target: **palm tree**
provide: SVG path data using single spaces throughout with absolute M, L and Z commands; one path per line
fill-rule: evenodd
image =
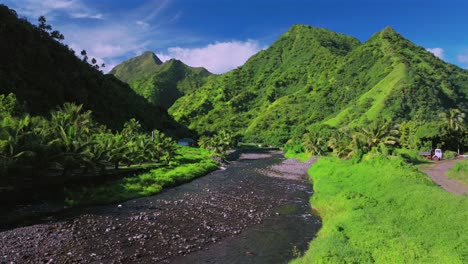
M 363 151 L 367 152 L 381 143 L 388 145 L 395 145 L 399 142 L 396 136 L 398 134 L 398 130 L 391 128 L 391 122 L 380 120 L 371 123 L 366 127 L 359 127 L 353 136 L 354 136 L 353 141 L 357 144 L 362 145 Z
M 26 136 L 31 133 L 30 125 L 31 123 L 31 119 L 29 115 L 25 115 L 24 117 L 18 119 L 11 117 L 5 117 L 0 124 L 0 157 L 3 161 L 2 164 L 12 164 L 16 161 L 22 157 L 27 156 L 32 156 L 35 154 L 33 151 L 24 149 L 25 141 Z
M 331 136 L 328 142 L 328 145 L 338 157 L 348 157 L 353 154 L 353 146 L 355 145 L 353 142 L 352 131 L 346 127 L 345 127 L 338 130 L 334 131 Z
M 63 171 L 63 175 L 65 175 L 69 169 L 76 168 L 83 166 L 86 168 L 92 167 L 91 156 L 89 148 L 90 145 L 95 144 L 89 140 L 94 126 L 91 116 L 91 111 L 82 112 L 83 106 L 70 103 L 66 103 L 58 110 L 52 112 L 50 124 L 53 138 L 48 144 L 52 145 L 56 144 L 61 151 L 51 157 L 52 160 L 61 164 Z
M 121 134 L 117 133 L 110 138 L 111 141 L 109 142 L 110 150 L 107 155 L 108 161 L 114 164 L 114 168 L 118 170 L 119 163 L 125 160 L 127 156 L 128 150 L 128 146 L 124 138 Z
M 126 140 L 130 140 L 135 134 L 140 133 L 142 128 L 141 124 L 134 118 L 132 118 L 124 124 L 122 131 L 122 135 Z
M 325 152 L 324 145 L 326 142 L 321 136 L 318 132 L 314 131 L 304 134 L 303 139 L 303 145 L 306 152 L 311 154 L 312 155 L 323 155 Z
M 445 122 L 448 127 L 449 131 L 454 132 L 457 142 L 457 151 L 459 155 L 460 153 L 460 147 L 459 141 L 458 139 L 461 134 L 463 134 L 466 129 L 465 123 L 465 119 L 466 115 L 458 109 L 450 109 L 449 111 L 440 113 L 440 118 Z

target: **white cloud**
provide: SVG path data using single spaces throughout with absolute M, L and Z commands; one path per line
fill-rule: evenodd
M 70 13 L 70 16 L 73 18 L 81 18 L 98 19 L 104 19 L 104 18 L 103 14 L 98 13 L 96 14 L 84 12 L 78 12 L 74 13 Z
M 226 72 L 244 64 L 250 57 L 262 49 L 256 40 L 248 40 L 244 42 L 240 41 L 222 42 L 218 42 L 199 48 L 190 48 L 172 47 L 167 49 L 168 52 L 156 54 L 163 62 L 172 58 L 178 59 L 191 66 L 196 67 L 204 67 L 211 72 L 220 74 Z
M 75 26 L 67 27 L 63 30 L 70 47 L 74 49 L 78 55 L 82 49 L 86 50 L 89 58 L 96 58 L 100 65 L 104 61 L 107 65 L 104 71 L 106 72 L 112 69 L 112 65 L 115 65 L 120 57 L 124 57 L 130 54 L 134 56 L 147 49 L 149 43 L 145 38 L 147 32 L 145 31 L 138 30 L 137 26 L 133 24 L 127 25 L 110 25 L 93 28 L 75 28 Z
M 443 60 L 445 59 L 444 50 L 444 49 L 437 47 L 435 48 L 427 48 L 426 50 L 432 53 L 437 57 Z

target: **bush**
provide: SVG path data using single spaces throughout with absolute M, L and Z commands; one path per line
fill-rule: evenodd
M 444 159 L 448 160 L 453 159 L 458 155 L 458 153 L 454 151 L 447 150 L 443 152 L 443 159 Z

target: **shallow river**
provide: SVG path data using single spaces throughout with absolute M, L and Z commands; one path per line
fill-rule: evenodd
M 0 232 L 0 262 L 9 262 L 92 263 L 127 263 L 131 262 L 146 263 L 287 263 L 298 252 L 303 252 L 321 226 L 320 219 L 312 215 L 308 201 L 312 193 L 311 185 L 305 181 L 305 172 L 312 161 L 305 165 L 282 158 L 279 152 L 273 152 L 266 154 L 248 154 L 233 162 L 224 170 L 217 171 L 186 184 L 170 189 L 158 195 L 133 200 L 123 203 L 69 211 L 46 219 L 38 220 L 37 224 Z

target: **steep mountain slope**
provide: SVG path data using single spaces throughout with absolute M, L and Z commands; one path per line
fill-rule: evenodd
M 187 66 L 182 62 L 178 60 L 172 59 L 163 63 L 160 60 L 154 53 L 146 51 L 141 55 L 124 62 L 112 69 L 110 73 L 115 75 L 119 79 L 127 83 L 139 94 L 146 98 L 149 102 L 167 109 L 179 98 L 186 93 L 190 92 L 204 84 L 205 78 L 212 74 L 205 69 Z
M 244 136 L 245 140 L 281 144 L 294 135 L 302 135 L 309 125 L 316 123 L 325 123 L 332 126 L 359 125 L 378 118 L 385 117 L 400 121 L 418 117 L 426 119 L 436 118 L 439 112 L 445 109 L 457 107 L 463 110 L 467 109 L 467 71 L 446 63 L 402 37 L 391 28 L 387 28 L 377 33 L 363 44 L 354 38 L 323 29 L 300 25 L 295 25 L 266 50 L 260 52 L 241 67 L 223 75 L 212 78 L 200 88 L 176 101 L 169 111 L 176 119 L 201 133 L 210 133 L 223 128 Z
M 0 5 L 0 94 L 14 93 L 20 101 L 25 102 L 26 110 L 32 114 L 43 115 L 65 102 L 76 102 L 82 104 L 88 109 L 92 110 L 96 119 L 112 128 L 120 128 L 123 123 L 131 118 L 136 118 L 148 129 L 156 128 L 166 131 L 185 131 L 167 114 L 166 110 L 148 103 L 145 99 L 137 94 L 127 85 L 111 75 L 104 75 L 92 66 L 76 57 L 73 52 L 65 45 L 52 38 L 48 32 L 32 25 L 24 19 L 18 19 L 16 12 L 3 5 Z

